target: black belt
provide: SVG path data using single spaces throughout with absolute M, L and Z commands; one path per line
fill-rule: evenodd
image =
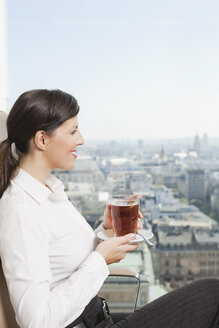
M 87 328 L 94 328 L 95 326 L 103 321 L 107 320 L 110 316 L 109 309 L 107 302 L 102 298 L 95 296 L 86 307 L 82 314 L 73 322 L 65 328 L 72 328 L 83 322 Z

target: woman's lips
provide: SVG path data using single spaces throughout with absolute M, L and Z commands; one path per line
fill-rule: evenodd
M 72 155 L 76 158 L 77 158 L 76 151 L 71 152 Z

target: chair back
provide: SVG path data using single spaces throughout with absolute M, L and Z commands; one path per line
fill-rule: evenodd
M 19 327 L 16 322 L 15 318 L 15 314 L 11 304 L 5 279 L 4 276 L 1 264 L 1 260 L 0 262 L 0 328 L 19 328 Z
M 7 129 L 6 127 L 7 115 L 4 111 L 0 111 L 0 142 L 1 142 L 5 139 L 7 138 Z
M 15 320 L 15 314 L 11 304 L 5 279 L 4 276 L 1 264 L 1 259 L 0 261 L 0 328 L 19 328 Z M 7 138 L 7 130 L 6 126 L 7 116 L 6 112 L 0 111 L 0 142 Z

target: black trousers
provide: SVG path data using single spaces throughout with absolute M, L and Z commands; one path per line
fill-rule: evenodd
M 110 327 L 115 328 L 214 328 L 219 327 L 219 279 L 202 279 L 204 280 L 199 280 L 173 291 L 161 297 L 145 306 L 133 313 L 127 315 L 123 314 L 118 314 L 112 315 L 114 322 Z

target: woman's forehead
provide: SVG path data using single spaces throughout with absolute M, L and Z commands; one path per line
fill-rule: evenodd
M 64 122 L 60 127 L 67 128 L 73 128 L 78 127 L 78 117 L 76 116 L 74 117 L 73 117 Z

